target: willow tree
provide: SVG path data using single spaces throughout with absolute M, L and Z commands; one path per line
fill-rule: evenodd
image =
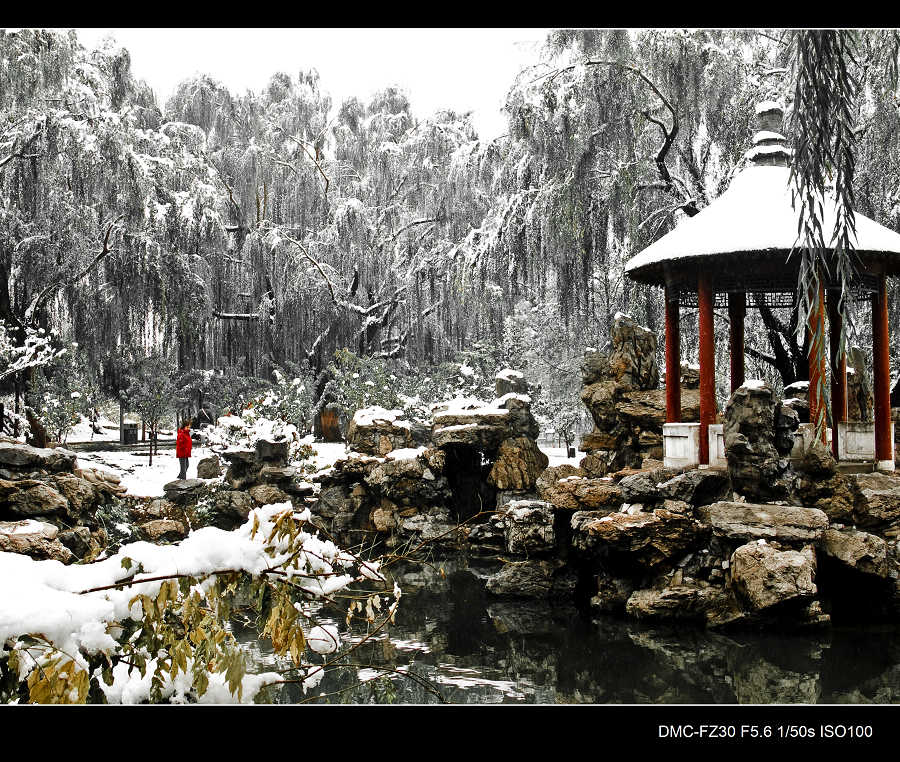
M 469 310 L 485 323 L 498 302 L 509 317 L 521 301 L 537 308 L 554 331 L 564 335 L 569 349 L 559 349 L 549 363 L 574 377 L 585 346 L 603 346 L 616 311 L 627 310 L 653 329 L 661 323 L 661 298 L 650 289 L 627 282 L 622 273 L 625 261 L 668 231 L 682 218 L 694 214 L 722 192 L 741 159 L 759 89 L 759 71 L 768 67 L 766 44 L 749 32 L 648 30 L 644 32 L 581 30 L 552 33 L 541 64 L 521 74 L 507 97 L 509 133 L 469 158 L 470 174 L 477 178 L 482 165 L 491 166 L 485 186 L 491 201 L 488 211 L 454 250 L 460 269 L 467 273 L 474 290 L 485 296 Z
M 219 249 L 221 223 L 215 210 L 221 194 L 214 171 L 205 158 L 206 146 L 203 131 L 180 123 L 164 123 L 148 86 L 132 77 L 128 52 L 113 45 L 87 52 L 72 33 L 24 30 L 0 35 L 0 123 L 4 124 L 0 147 L 0 318 L 15 326 L 55 327 L 78 344 L 107 375 L 107 388 L 118 389 L 124 357 L 177 341 L 183 354 L 198 342 L 204 326 L 189 321 L 203 299 L 203 247 Z

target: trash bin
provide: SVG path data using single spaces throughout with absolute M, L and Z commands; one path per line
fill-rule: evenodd
M 138 440 L 138 423 L 127 423 L 123 423 L 123 444 L 137 444 Z

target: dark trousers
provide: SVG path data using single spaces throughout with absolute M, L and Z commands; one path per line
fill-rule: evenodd
M 180 465 L 179 479 L 186 479 L 189 461 L 187 457 L 178 458 Z

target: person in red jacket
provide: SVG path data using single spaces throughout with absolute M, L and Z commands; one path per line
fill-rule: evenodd
M 190 432 L 191 420 L 187 419 L 177 433 L 176 444 L 176 455 L 180 464 L 179 480 L 186 479 L 189 460 L 191 453 L 192 442 Z

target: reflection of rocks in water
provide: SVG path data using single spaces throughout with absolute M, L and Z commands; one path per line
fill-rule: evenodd
M 395 622 L 351 656 L 355 666 L 329 672 L 313 693 L 305 695 L 296 684 L 273 690 L 266 698 L 276 703 L 296 702 L 340 690 L 346 693 L 315 700 L 325 703 L 439 703 L 435 690 L 449 703 L 822 703 L 865 702 L 892 703 L 900 701 L 900 645 L 895 627 L 878 630 L 835 630 L 803 635 L 704 631 L 692 627 L 652 626 L 604 616 L 586 620 L 573 606 L 530 600 L 497 599 L 484 591 L 484 576 L 466 568 L 464 560 L 440 562 L 445 574 L 425 566 L 394 570 L 395 576 L 418 575 L 423 588 L 405 587 Z M 256 641 L 253 631 L 234 629 L 260 671 L 283 669 L 266 641 Z M 392 672 L 378 678 L 379 670 L 410 671 L 417 679 Z M 344 633 L 341 616 L 329 610 L 329 614 Z M 442 592 L 436 592 L 433 575 L 442 582 Z M 360 680 L 378 679 L 359 685 Z
M 785 703 L 800 703 L 813 704 L 820 700 L 821 690 L 817 674 L 797 672 L 783 669 L 761 658 L 736 669 L 734 676 L 734 689 L 737 702 L 742 704 Z

